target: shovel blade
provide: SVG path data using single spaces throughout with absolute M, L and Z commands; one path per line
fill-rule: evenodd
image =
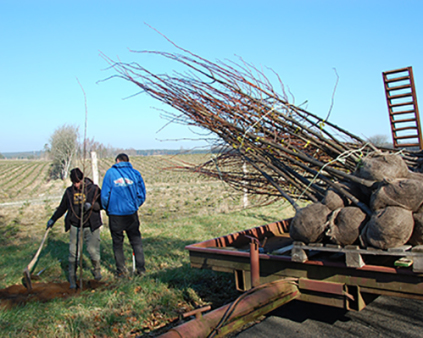
M 28 269 L 26 268 L 23 273 L 23 277 L 24 276 L 22 281 L 24 286 L 29 290 L 32 290 L 32 286 L 30 274 Z

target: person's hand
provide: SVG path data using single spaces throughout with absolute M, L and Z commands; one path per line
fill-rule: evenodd
M 90 209 L 91 209 L 92 205 L 88 202 L 87 201 L 84 205 L 84 210 L 86 211 Z
M 47 222 L 46 230 L 53 227 L 53 226 L 55 222 L 51 219 Z

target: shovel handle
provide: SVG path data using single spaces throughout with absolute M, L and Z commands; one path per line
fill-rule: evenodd
M 30 273 L 37 260 L 39 255 L 40 255 L 42 248 L 47 237 L 48 233 L 49 232 L 51 228 L 48 228 L 45 233 L 39 248 L 38 249 L 35 255 L 31 261 L 25 269 L 24 271 L 28 271 Z
M 28 265 L 24 270 L 23 273 L 24 277 L 23 281 L 24 285 L 28 290 L 32 290 L 31 275 L 30 277 L 31 271 L 37 261 L 38 257 L 39 256 L 45 241 L 49 232 L 51 228 L 47 228 L 39 248 L 38 249 L 35 255 L 31 261 Z

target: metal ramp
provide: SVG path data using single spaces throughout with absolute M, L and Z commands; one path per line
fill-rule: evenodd
M 417 99 L 413 76 L 412 67 L 398 69 L 389 71 L 382 72 L 390 120 L 394 148 L 415 148 L 422 149 L 423 145 Z

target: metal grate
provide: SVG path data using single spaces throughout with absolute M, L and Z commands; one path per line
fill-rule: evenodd
M 388 71 L 382 73 L 390 119 L 394 148 L 410 148 L 414 147 L 423 148 L 421 129 L 416 93 L 413 76 L 412 67 L 409 67 Z

